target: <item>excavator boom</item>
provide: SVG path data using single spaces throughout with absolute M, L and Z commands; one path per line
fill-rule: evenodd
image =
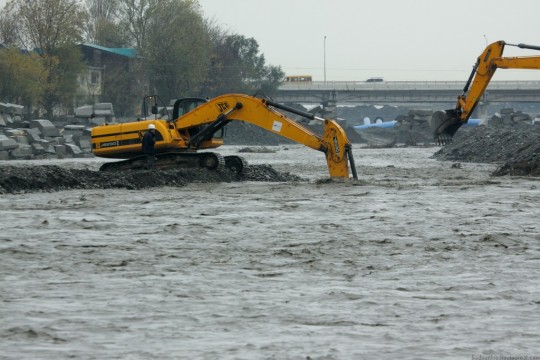
M 175 122 L 176 126 L 180 131 L 195 126 L 206 125 L 204 129 L 190 139 L 190 145 L 198 146 L 200 140 L 207 138 L 232 121 L 242 121 L 253 124 L 266 130 L 318 151 L 325 153 L 330 176 L 336 178 L 349 178 L 349 162 L 353 163 L 351 145 L 343 129 L 334 120 L 326 119 L 320 119 L 324 125 L 324 132 L 322 137 L 276 110 L 281 109 L 312 119 L 316 118 L 311 114 L 304 112 L 279 104 L 267 99 L 237 94 L 229 94 L 217 97 L 179 118 Z M 357 177 L 354 167 L 352 168 L 353 177 Z
M 463 92 L 458 98 L 455 108 L 444 111 L 437 111 L 434 113 L 430 124 L 433 131 L 436 141 L 443 144 L 449 142 L 460 127 L 467 122 L 483 95 L 494 74 L 498 68 L 505 69 L 540 69 L 540 56 L 518 57 L 502 57 L 505 46 L 516 46 L 520 48 L 527 49 L 540 50 L 540 47 L 531 45 L 521 44 L 516 45 L 508 44 L 503 41 L 497 41 L 487 46 L 483 53 L 479 56 L 475 65 L 463 90 Z

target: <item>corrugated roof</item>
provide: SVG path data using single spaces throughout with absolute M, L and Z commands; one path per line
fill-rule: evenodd
M 135 58 L 136 56 L 136 50 L 133 48 L 112 48 L 104 47 L 99 45 L 91 44 L 82 44 L 82 46 L 90 47 L 93 48 L 107 52 L 126 57 L 131 58 Z

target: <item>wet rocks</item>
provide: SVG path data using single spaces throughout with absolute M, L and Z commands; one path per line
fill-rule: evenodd
M 500 163 L 501 167 L 494 173 L 495 176 L 508 175 L 527 175 L 540 176 L 540 127 L 514 128 L 510 129 L 498 128 L 487 128 L 483 126 L 463 131 L 459 130 L 452 143 L 445 146 L 431 157 L 439 160 L 488 163 Z
M 530 126 L 532 122 L 532 116 L 521 111 L 516 111 L 512 108 L 504 108 L 500 110 L 500 113 L 495 113 L 488 121 L 488 127 L 502 127 L 506 128 L 511 127 L 519 127 Z
M 26 166 L 6 166 L 0 166 L 0 193 L 17 193 L 43 191 L 47 192 L 74 189 L 110 189 L 115 188 L 138 189 L 167 186 L 184 186 L 190 183 L 202 183 L 246 181 L 293 182 L 303 181 L 301 177 L 288 173 L 279 172 L 268 165 L 249 165 L 244 174 L 238 175 L 228 171 L 218 172 L 201 169 L 189 169 L 161 171 L 139 171 L 105 172 L 68 168 L 52 165 Z

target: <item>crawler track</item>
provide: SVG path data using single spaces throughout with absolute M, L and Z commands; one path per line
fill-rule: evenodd
M 217 171 L 223 171 L 227 165 L 226 160 L 221 154 L 212 152 L 190 153 L 180 153 L 170 152 L 156 155 L 155 168 L 165 170 L 183 168 L 204 168 Z M 145 169 L 147 164 L 147 160 L 145 156 L 139 156 L 131 159 L 115 162 L 110 162 L 102 165 L 99 171 L 113 171 L 136 170 Z M 243 168 L 248 165 L 239 160 L 229 159 L 230 166 L 238 173 L 242 171 L 236 171 L 239 162 L 242 163 Z M 234 156 L 231 158 L 240 158 Z

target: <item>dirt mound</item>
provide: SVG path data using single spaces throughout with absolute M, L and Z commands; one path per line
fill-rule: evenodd
M 445 146 L 431 157 L 438 160 L 472 162 L 489 163 L 501 163 L 502 165 L 494 174 L 495 176 L 510 175 L 527 175 L 540 176 L 540 129 L 536 127 L 509 129 L 478 127 L 463 132 L 459 130 L 452 143 Z
M 115 173 L 94 171 L 85 169 L 73 169 L 52 165 L 42 165 L 38 166 L 0 166 L 0 193 L 15 193 L 45 191 L 45 192 L 72 189 L 105 189 L 114 188 L 137 189 L 165 186 L 183 186 L 195 182 L 201 183 L 247 181 L 295 182 L 304 180 L 294 174 L 278 172 L 269 165 L 249 165 L 244 174 L 238 175 L 228 171 L 218 172 L 201 169 L 154 171 L 127 171 Z

